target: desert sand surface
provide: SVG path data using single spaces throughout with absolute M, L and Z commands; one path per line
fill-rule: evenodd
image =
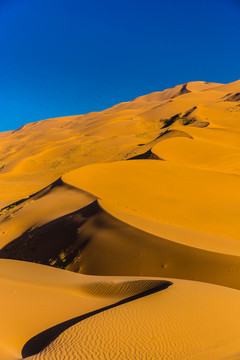
M 12 204 L 0 212 L 2 220 L 0 226 L 1 239 L 0 242 L 1 247 L 2 247 L 19 236 L 26 232 L 28 233 L 39 227 L 44 225 L 89 204 L 93 202 L 96 198 L 92 195 L 75 188 L 62 183 L 60 179 L 59 180 L 50 185 L 32 196 L 19 202 L 20 203 Z
M 177 112 L 187 111 L 200 102 L 202 107 L 215 105 L 220 98 L 225 94 L 223 90 L 219 91 L 211 91 L 212 87 L 217 89 L 219 84 L 200 82 L 196 82 L 177 86 L 172 89 L 146 95 L 129 102 L 117 105 L 110 109 L 97 113 L 60 118 L 50 119 L 24 125 L 18 129 L 0 133 L 0 149 L 1 153 L 0 164 L 0 182 L 1 196 L 1 207 L 5 206 L 36 192 L 58 179 L 62 174 L 79 167 L 93 163 L 123 160 L 142 152 L 141 150 L 150 148 L 149 144 L 143 148 L 137 146 L 141 143 L 148 143 L 158 136 L 162 127 L 161 118 L 174 116 Z M 228 102 L 225 107 L 230 107 Z M 226 94 L 230 92 L 229 88 Z
M 227 288 L 194 282 L 175 280 L 171 286 L 166 289 L 105 311 L 82 321 L 64 331 L 60 336 L 41 352 L 35 356 L 28 357 L 29 360 L 66 359 L 158 359 L 170 360 L 181 359 L 183 360 L 197 359 L 215 360 L 220 359 L 239 359 L 240 323 L 240 310 L 239 306 L 240 296 L 239 291 Z
M 199 81 L 175 86 L 174 88 L 142 96 L 98 113 L 51 119 L 23 125 L 20 129 L 0 133 L 0 282 L 1 297 L 0 360 L 38 359 L 190 359 L 240 359 L 240 227 L 239 223 L 240 211 L 240 80 L 226 85 Z
M 107 209 L 110 213 L 115 214 L 115 208 L 123 213 L 134 215 L 128 222 L 145 230 L 141 218 L 145 219 L 146 224 L 148 219 L 153 221 L 208 234 L 222 236 L 220 243 L 216 240 L 214 244 L 209 242 L 209 236 L 205 244 L 199 243 L 197 237 L 190 242 L 185 238 L 184 242 L 188 245 L 208 250 L 240 255 L 240 230 L 237 219 L 240 215 L 240 210 L 238 206 L 240 199 L 240 194 L 238 190 L 240 185 L 240 178 L 234 175 L 210 171 L 205 171 L 183 166 L 176 165 L 166 161 L 133 160 L 124 162 L 116 162 L 109 164 L 99 164 L 81 168 L 63 176 L 63 180 L 71 185 L 78 186 L 100 198 L 100 204 Z M 224 249 L 218 249 L 221 243 Z M 155 234 L 160 235 L 157 231 L 155 227 Z M 223 238 L 226 237 L 225 244 Z M 127 214 L 124 218 L 125 222 Z
M 20 359 L 23 346 L 29 339 L 46 329 L 70 319 L 112 304 L 126 298 L 163 284 L 165 280 L 158 279 L 136 278 L 87 276 L 37 264 L 28 263 L 12 260 L 6 260 L 0 259 L 0 284 L 1 288 L 0 307 L 1 319 L 0 336 L 1 340 L 0 345 L 0 356 L 1 360 L 10 359 Z

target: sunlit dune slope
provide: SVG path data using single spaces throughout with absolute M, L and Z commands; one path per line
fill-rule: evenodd
M 229 92 L 227 93 L 233 92 L 237 92 L 239 90 L 240 86 L 240 80 L 237 80 L 237 81 L 227 84 L 219 85 L 219 83 L 216 87 L 212 87 L 213 90 L 224 92 Z
M 30 360 L 105 359 L 231 360 L 240 358 L 240 280 L 240 191 L 240 81 L 224 85 L 199 81 L 179 85 L 167 90 L 146 95 L 97 113 L 45 120 L 25 125 L 18 129 L 0 134 L 0 223 L 0 360 L 17 360 L 28 355 Z
M 0 260 L 0 286 L 1 290 L 0 305 L 0 315 L 1 319 L 0 336 L 0 360 L 16 360 L 21 358 L 21 350 L 24 345 L 30 338 L 47 329 L 62 322 L 109 305 L 123 299 L 145 291 L 163 283 L 163 281 L 156 279 L 145 279 L 110 277 L 86 276 L 44 266 L 37 264 L 33 264 L 10 260 Z
M 105 311 L 88 318 L 69 328 L 39 354 L 28 358 L 29 360 L 78 359 L 134 359 L 193 360 L 216 360 L 237 359 L 239 355 L 240 331 L 240 294 L 237 290 L 206 284 L 186 281 L 174 280 L 172 285 L 166 289 Z
M 132 161 L 93 165 L 76 170 L 64 175 L 63 180 L 68 183 L 90 192 L 101 199 L 100 202 L 101 206 L 113 215 L 126 222 L 141 229 L 151 232 L 159 236 L 165 235 L 168 228 L 174 237 L 174 226 L 176 236 L 173 240 L 192 246 L 218 252 L 240 255 L 240 226 L 238 221 L 240 214 L 239 204 L 240 200 L 240 194 L 238 190 L 240 186 L 240 180 L 239 176 L 211 171 L 202 170 L 164 161 L 132 160 Z M 197 235 L 200 233 L 207 234 L 206 237 Z M 186 229 L 193 231 L 189 233 L 183 230 Z
M 101 112 L 69 117 L 50 119 L 33 123 L 27 124 L 16 130 L 0 133 L 0 188 L 1 192 L 0 203 L 3 206 L 28 196 L 55 181 L 63 174 L 79 167 L 98 162 L 109 162 L 123 160 L 140 155 L 148 151 L 158 142 L 164 140 L 165 133 L 169 131 L 175 131 L 175 135 L 193 137 L 193 140 L 205 139 L 222 146 L 239 151 L 239 144 L 237 140 L 231 143 L 230 139 L 237 139 L 239 134 L 239 124 L 240 114 L 238 101 L 224 101 L 226 96 L 233 96 L 240 92 L 240 82 L 224 85 L 198 81 L 179 85 L 171 89 L 142 96 L 130 102 L 122 103 Z M 235 167 L 232 171 L 239 173 L 239 168 Z
M 225 85 L 195 82 L 177 86 L 171 89 L 143 96 L 127 103 L 122 103 L 100 113 L 93 113 L 77 117 L 45 120 L 34 124 L 28 124 L 14 132 L 1 134 L 3 148 L 11 138 L 12 147 L 8 159 L 12 159 L 9 164 L 2 168 L 0 180 L 7 181 L 10 187 L 18 176 L 20 184 L 27 176 L 34 187 L 72 168 L 79 168 L 62 176 L 63 181 L 59 180 L 36 194 L 3 209 L 0 215 L 1 257 L 33 261 L 87 273 L 149 275 L 164 275 L 219 283 L 215 276 L 207 277 L 198 271 L 202 260 L 199 252 L 191 258 L 196 260 L 196 272 L 181 270 L 177 257 L 163 255 L 164 249 L 181 246 L 181 261 L 198 249 L 205 250 L 204 261 L 207 274 L 209 258 L 219 264 L 230 264 L 223 267 L 224 271 L 233 271 L 235 275 L 230 280 L 222 273 L 220 284 L 238 287 L 236 280 L 240 249 L 238 218 L 239 214 L 239 150 L 240 114 L 238 101 L 224 101 L 221 96 L 228 96 L 224 89 L 236 91 L 240 82 Z M 56 160 L 56 148 L 64 151 L 76 141 L 80 141 L 79 153 L 72 150 L 64 155 L 56 168 L 49 163 Z M 92 144 L 97 138 L 96 147 L 89 152 L 84 153 L 86 143 Z M 146 250 L 146 239 L 151 238 L 153 245 Z M 128 266 L 120 265 L 127 252 Z M 110 254 L 115 254 L 112 262 L 103 260 Z M 26 148 L 25 140 L 37 139 Z M 152 255 L 156 260 L 157 266 L 149 261 Z M 230 255 L 220 261 L 219 254 Z M 22 151 L 15 152 L 18 145 L 22 147 Z M 97 247 L 107 250 L 103 252 L 96 251 Z M 135 241 L 131 244 L 130 240 L 134 233 Z M 9 196 L 7 188 L 2 196 Z M 99 161 L 103 163 L 84 166 Z M 133 248 L 129 252 L 128 241 Z M 114 159 L 128 161 L 113 162 Z M 115 246 L 109 239 L 115 239 Z M 160 269 L 168 269 L 166 274 Z M 157 251 L 161 246 L 162 252 Z

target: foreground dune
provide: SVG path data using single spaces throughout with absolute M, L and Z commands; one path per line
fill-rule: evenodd
M 240 291 L 202 283 L 174 280 L 173 285 L 163 290 L 107 310 L 86 319 L 69 328 L 47 347 L 35 356 L 28 357 L 29 360 L 74 359 L 130 359 L 203 360 L 237 359 L 239 355 L 240 333 L 240 310 L 239 306 L 240 296 Z
M 1 319 L 0 336 L 0 360 L 12 360 L 21 358 L 21 351 L 25 343 L 32 337 L 52 326 L 62 322 L 109 305 L 123 299 L 161 285 L 163 281 L 159 279 L 149 279 L 110 277 L 86 276 L 44 266 L 37 264 L 33 264 L 10 260 L 0 260 L 0 286 L 1 290 L 0 305 L 0 315 Z
M 1 329 L 0 356 L 2 360 L 21 359 L 21 349 L 25 358 L 32 359 L 107 359 L 117 358 L 142 359 L 148 358 L 159 359 L 236 359 L 239 351 L 240 333 L 240 311 L 239 307 L 240 291 L 214 285 L 174 279 L 131 277 L 112 277 L 86 276 L 44 266 L 9 260 L 0 260 L 1 278 Z M 45 338 L 39 333 L 74 317 L 78 319 L 70 321 L 64 329 L 64 323 Z M 41 353 L 28 357 L 38 349 Z M 12 310 L 6 312 L 6 306 Z

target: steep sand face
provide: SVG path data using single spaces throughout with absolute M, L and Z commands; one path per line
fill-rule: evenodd
M 82 321 L 66 330 L 53 342 L 41 352 L 35 356 L 29 357 L 28 360 L 75 359 L 153 359 L 173 360 L 177 359 L 188 360 L 236 359 L 239 352 L 240 334 L 240 310 L 239 306 L 240 296 L 239 291 L 207 284 L 175 280 L 173 285 L 162 291 L 135 300 L 102 312 Z
M 202 281 L 231 287 L 239 289 L 240 256 L 221 254 L 184 245 L 177 242 L 180 230 L 176 229 L 171 233 L 167 227 L 166 238 L 152 235 L 118 220 L 100 208 L 96 201 L 80 210 L 65 216 L 26 233 L 3 248 L 0 252 L 1 258 L 23 260 L 45 264 L 85 274 L 111 275 L 156 276 L 179 278 Z M 221 244 L 218 238 L 207 237 L 208 242 L 215 240 L 215 244 Z M 185 231 L 188 235 L 190 240 L 195 238 L 195 233 Z M 169 234 L 173 236 L 174 242 L 168 239 Z M 201 239 L 200 234 L 197 239 Z M 202 237 L 206 242 L 206 237 Z
M 1 290 L 0 305 L 1 326 L 0 329 L 0 356 L 1 360 L 20 359 L 22 347 L 30 338 L 47 329 L 53 326 L 70 319 L 112 304 L 120 300 L 137 294 L 160 285 L 164 282 L 160 279 L 145 279 L 112 277 L 86 276 L 44 266 L 37 264 L 33 264 L 17 261 L 0 259 L 0 286 Z
M 60 179 L 59 180 L 32 196 L 18 203 L 12 204 L 4 209 L 0 213 L 0 246 L 1 248 L 24 233 L 28 233 L 30 235 L 33 230 L 45 224 L 55 220 L 65 215 L 75 211 L 93 202 L 96 198 L 90 194 L 62 183 Z

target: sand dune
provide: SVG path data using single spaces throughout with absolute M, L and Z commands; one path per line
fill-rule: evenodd
M 208 235 L 156 222 L 126 213 L 119 213 L 114 209 L 116 217 L 100 207 L 96 200 L 79 210 L 61 217 L 43 225 L 27 231 L 0 250 L 0 256 L 4 258 L 31 261 L 62 268 L 81 273 L 88 274 L 109 275 L 158 276 L 196 280 L 233 287 L 239 289 L 240 285 L 239 281 L 240 261 L 238 250 L 239 242 L 217 236 Z M 215 249 L 215 251 L 204 250 L 200 247 Z M 142 227 L 149 232 L 142 231 Z M 119 221 L 120 217 L 125 221 Z M 158 236 L 150 233 L 155 232 Z
M 239 307 L 240 295 L 239 291 L 207 284 L 175 280 L 173 285 L 162 291 L 135 300 L 87 318 L 66 330 L 53 342 L 38 354 L 27 359 L 31 360 L 66 359 L 159 359 L 173 360 L 178 359 L 188 360 L 213 359 L 219 360 L 237 358 L 239 353 L 240 333 L 240 311 Z
M 236 81 L 228 84 L 220 85 L 220 84 L 215 87 L 214 87 L 211 89 L 219 91 L 224 92 L 234 92 L 238 90 L 239 90 L 240 86 L 240 80 L 238 80 Z
M 190 82 L 162 91 L 148 94 L 97 113 L 45 120 L 24 125 L 18 129 L 0 134 L 0 217 L 0 310 L 1 316 L 0 339 L 0 360 L 39 359 L 181 359 L 185 360 L 206 359 L 238 359 L 240 355 L 239 301 L 240 247 L 239 203 L 240 173 L 240 111 L 239 102 L 240 80 L 229 84 L 207 83 L 203 81 Z
M 235 175 L 197 169 L 164 161 L 133 160 L 126 162 L 117 162 L 109 164 L 98 164 L 75 170 L 63 176 L 63 181 L 90 192 L 101 199 L 100 204 L 113 215 L 130 224 L 145 230 L 144 226 L 148 219 L 157 223 L 162 223 L 176 226 L 181 228 L 222 237 L 222 241 L 218 244 L 212 244 L 207 241 L 203 244 L 198 243 L 198 239 L 192 239 L 191 243 L 184 242 L 191 246 L 202 248 L 213 251 L 240 255 L 238 219 L 240 214 L 237 204 L 240 202 L 238 189 L 240 184 L 239 177 Z M 127 220 L 127 214 L 133 215 Z M 192 140 L 185 139 L 191 143 Z M 126 216 L 121 217 L 120 213 Z
M 197 168 L 211 171 L 224 172 L 231 174 L 236 173 L 240 158 L 240 151 L 233 147 L 228 147 L 222 144 L 219 144 L 201 139 L 194 139 L 194 141 L 188 138 L 180 138 L 176 139 L 170 138 L 169 139 L 156 145 L 152 148 L 152 152 L 157 156 L 161 156 L 168 162 Z
M 149 150 L 145 152 L 138 155 L 136 155 L 132 157 L 131 157 L 127 160 L 143 159 L 161 160 L 162 160 L 159 156 L 152 152 L 152 149 L 149 149 Z
M 21 358 L 21 350 L 25 343 L 32 337 L 52 326 L 75 317 L 98 309 L 107 306 L 127 297 L 132 296 L 160 285 L 164 282 L 159 279 L 149 279 L 110 277 L 88 276 L 73 273 L 40 265 L 10 260 L 0 260 L 0 284 L 1 288 L 0 307 L 1 319 L 0 336 L 1 340 L 0 345 L 0 356 L 1 360 L 11 360 Z
M 0 246 L 2 247 L 11 241 L 25 233 L 30 234 L 32 230 L 72 212 L 93 202 L 96 198 L 85 192 L 62 183 L 61 179 L 50 185 L 32 196 L 17 203 L 14 203 L 0 211 L 0 232 L 1 236 L 0 241 Z
M 125 160 L 132 156 L 138 155 L 138 144 L 147 143 L 157 137 L 161 131 L 162 124 L 159 120 L 168 119 L 175 115 L 180 113 L 184 114 L 190 109 L 197 106 L 199 115 L 204 123 L 210 122 L 211 126 L 216 126 L 215 122 L 223 118 L 224 126 L 230 125 L 229 120 L 235 122 L 233 114 L 239 116 L 238 108 L 234 107 L 233 112 L 228 110 L 229 102 L 220 101 L 223 95 L 240 92 L 240 81 L 226 85 L 203 82 L 199 81 L 177 86 L 173 88 L 140 97 L 132 101 L 114 106 L 110 109 L 97 113 L 45 120 L 25 125 L 18 129 L 0 134 L 1 143 L 0 148 L 1 153 L 0 168 L 0 189 L 5 189 L 1 193 L 0 199 L 2 206 L 9 204 L 42 189 L 59 178 L 64 173 L 79 167 L 98 162 L 107 162 Z

